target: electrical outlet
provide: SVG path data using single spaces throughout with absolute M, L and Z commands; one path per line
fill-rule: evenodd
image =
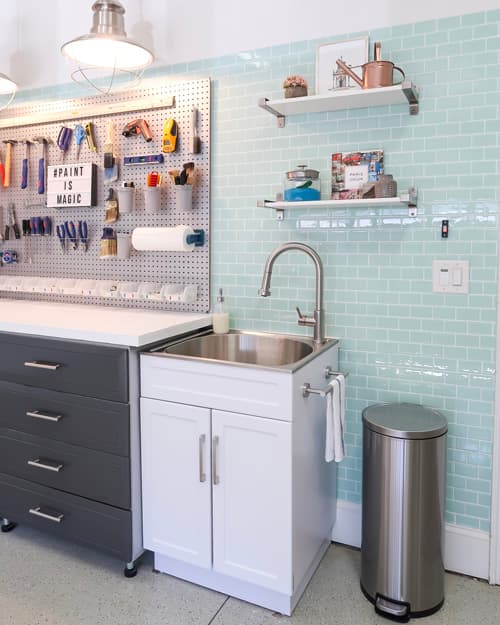
M 444 293 L 452 293 L 465 294 L 469 292 L 469 261 L 449 260 L 433 260 L 433 292 Z

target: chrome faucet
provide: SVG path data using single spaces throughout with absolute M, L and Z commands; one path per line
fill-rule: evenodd
M 271 296 L 270 285 L 273 265 L 278 256 L 288 250 L 302 251 L 308 255 L 313 261 L 315 265 L 316 277 L 316 298 L 315 309 L 312 317 L 304 316 L 298 307 L 296 307 L 299 326 L 310 326 L 314 328 L 313 340 L 316 347 L 323 344 L 325 340 L 324 331 L 323 288 L 323 267 L 321 259 L 315 250 L 305 244 L 298 242 L 288 242 L 279 246 L 271 252 L 266 261 L 261 287 L 258 294 L 263 297 Z

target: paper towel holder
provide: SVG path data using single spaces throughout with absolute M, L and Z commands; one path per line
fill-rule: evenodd
M 186 244 L 193 244 L 196 246 L 203 246 L 205 242 L 205 231 L 202 229 L 193 229 L 193 233 L 186 236 Z

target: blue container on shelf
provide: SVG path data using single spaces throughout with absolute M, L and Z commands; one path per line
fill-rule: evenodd
M 296 170 L 293 170 L 286 173 L 286 178 L 284 196 L 284 201 L 313 201 L 320 200 L 320 188 L 319 171 L 310 169 L 305 165 L 298 165 Z

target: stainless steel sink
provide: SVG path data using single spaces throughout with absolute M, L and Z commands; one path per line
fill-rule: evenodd
M 294 370 L 301 366 L 332 345 L 335 339 L 328 339 L 322 347 L 316 348 L 311 339 L 294 336 L 269 333 L 263 333 L 231 330 L 228 334 L 217 335 L 212 333 L 189 338 L 151 350 L 157 355 L 174 356 L 191 359 L 226 362 L 247 366 L 254 366 L 270 368 L 283 368 Z

